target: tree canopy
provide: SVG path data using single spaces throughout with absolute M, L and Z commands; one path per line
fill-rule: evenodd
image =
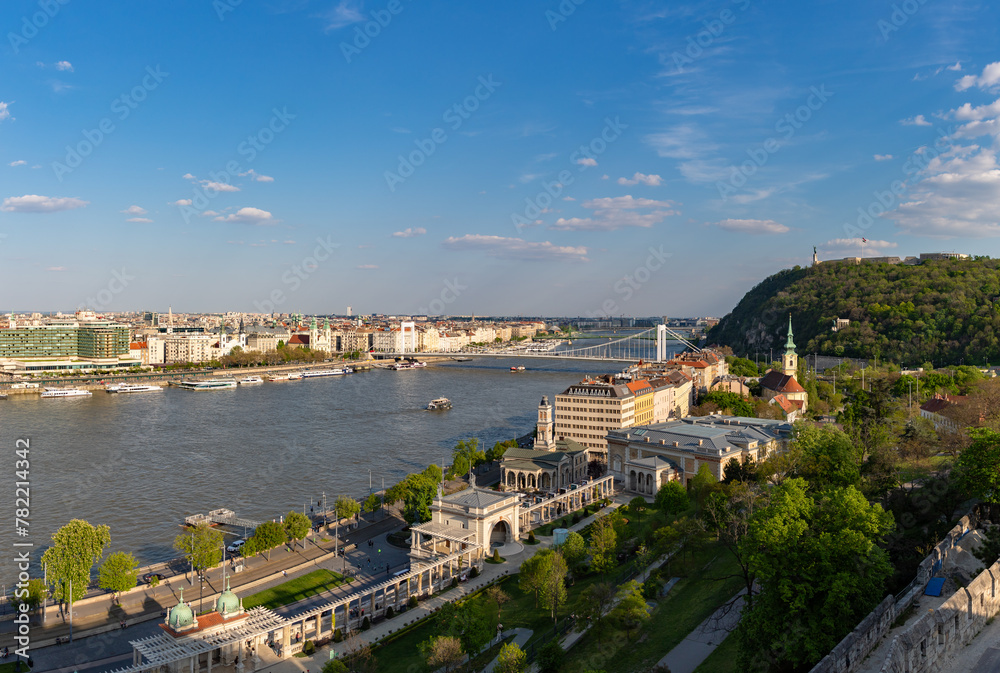
M 180 534 L 176 537 L 173 545 L 175 549 L 182 552 L 189 565 L 199 572 L 216 565 L 221 561 L 224 536 L 223 532 L 203 523 Z
M 956 466 L 960 486 L 971 495 L 991 504 L 1000 504 L 1000 432 L 984 428 L 978 428 L 971 431 L 972 443 L 962 452 L 957 461 Z
M 303 540 L 311 530 L 312 524 L 311 520 L 305 515 L 297 511 L 290 511 L 284 518 L 284 527 L 288 540 L 295 541 Z
M 138 563 L 132 554 L 119 551 L 109 555 L 99 569 L 99 586 L 112 592 L 116 599 L 123 593 L 135 587 L 138 574 Z
M 109 526 L 105 525 L 94 526 L 84 520 L 74 519 L 52 534 L 52 546 L 42 554 L 42 564 L 47 567 L 47 575 L 53 587 L 52 595 L 57 600 L 79 600 L 85 595 L 93 566 L 99 561 L 111 539 Z M 72 596 L 68 593 L 72 582 Z
M 256 553 L 260 553 L 267 552 L 268 561 L 270 559 L 270 550 L 283 544 L 287 541 L 287 536 L 285 528 L 282 524 L 272 521 L 268 521 L 260 524 L 247 544 L 253 543 L 252 550 Z

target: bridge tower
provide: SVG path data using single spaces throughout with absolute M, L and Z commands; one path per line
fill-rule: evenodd
M 656 350 L 656 360 L 659 362 L 663 362 L 667 360 L 667 328 L 665 324 L 659 324 L 657 327 Z

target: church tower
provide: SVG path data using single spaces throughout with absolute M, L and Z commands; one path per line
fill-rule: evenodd
M 542 400 L 538 407 L 538 418 L 536 427 L 537 433 L 532 448 L 536 450 L 551 451 L 555 450 L 555 443 L 553 435 L 553 423 L 552 406 L 548 401 L 547 396 L 543 396 Z
M 795 351 L 796 347 L 793 338 L 793 334 L 791 320 L 791 315 L 789 315 L 789 322 L 785 353 L 783 357 L 783 373 L 787 376 L 796 377 L 798 369 L 798 359 Z

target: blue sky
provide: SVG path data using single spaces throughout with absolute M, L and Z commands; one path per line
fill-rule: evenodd
M 0 253 L 5 279 L 0 310 L 69 310 L 85 304 L 104 310 L 337 312 L 423 312 L 569 315 L 723 315 L 752 285 L 781 268 L 809 263 L 814 244 L 826 259 L 859 254 L 859 237 L 868 238 L 865 254 L 910 255 L 940 250 L 999 255 L 1000 5 L 959 1 L 767 3 L 751 0 L 680 3 L 574 1 L 447 3 L 430 0 L 151 1 L 125 4 L 38 0 L 2 3 L 0 21 Z

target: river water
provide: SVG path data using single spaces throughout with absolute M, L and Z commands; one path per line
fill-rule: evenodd
M 113 395 L 97 392 L 90 398 L 40 399 L 36 396 L 13 396 L 0 403 L 0 446 L 4 447 L 9 488 L 3 535 L 8 551 L 15 540 L 33 542 L 35 563 L 56 529 L 75 517 L 111 526 L 111 551 L 130 551 L 143 565 L 177 556 L 171 545 L 185 516 L 224 507 L 251 519 L 264 520 L 317 503 L 325 491 L 329 502 L 338 494 L 367 495 L 370 475 L 375 489 L 395 483 L 406 474 L 449 458 L 457 440 L 476 436 L 484 448 L 532 430 L 541 396 L 552 398 L 584 375 L 620 371 L 621 363 L 518 358 L 479 358 L 469 362 L 449 362 L 417 370 L 365 372 L 344 376 L 246 386 L 231 390 L 191 392 L 171 387 L 159 393 Z M 14 537 L 15 441 L 30 438 L 31 515 L 28 538 Z M 16 574 L 11 553 L 2 555 L 0 569 L 8 591 Z M 443 413 L 423 409 L 432 398 L 450 397 L 455 407 Z M 511 365 L 526 365 L 527 372 L 510 373 Z

